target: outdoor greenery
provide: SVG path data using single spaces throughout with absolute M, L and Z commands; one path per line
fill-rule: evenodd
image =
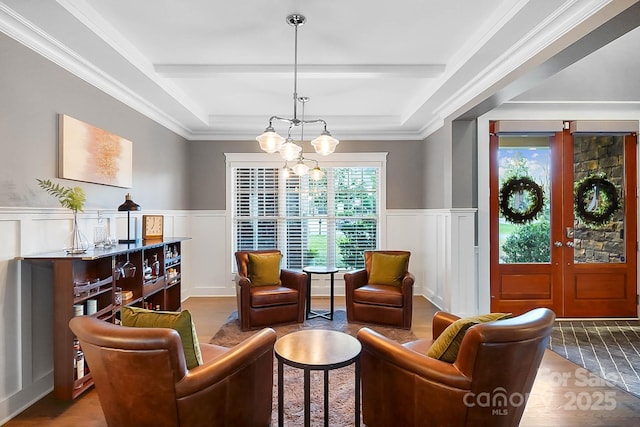
M 540 215 L 532 222 L 524 224 L 513 224 L 508 221 L 500 224 L 501 244 L 500 262 L 505 263 L 550 263 L 551 250 L 550 233 L 550 210 L 549 199 L 545 197 Z M 530 177 L 530 173 L 526 158 L 516 155 L 501 176 L 501 184 L 518 176 Z M 545 194 L 549 194 L 549 186 L 547 182 L 541 182 Z
M 234 172 L 237 182 L 234 190 L 236 247 L 243 250 L 273 247 L 279 247 L 286 255 L 286 268 L 298 269 L 309 265 L 333 265 L 341 269 L 355 269 L 364 267 L 363 252 L 368 249 L 375 249 L 378 241 L 378 187 L 379 169 L 375 167 L 330 167 L 323 169 L 325 173 L 322 179 L 315 181 L 306 176 L 290 176 L 282 183 L 278 168 L 236 168 Z
M 550 225 L 549 220 L 546 219 L 536 222 L 524 224 L 516 228 L 506 239 L 502 247 L 504 254 L 501 260 L 505 263 L 541 263 L 550 261 Z
M 362 268 L 364 265 L 363 255 L 365 250 L 375 249 L 376 245 L 376 236 L 375 229 L 372 225 L 371 221 L 346 221 L 339 224 L 339 229 L 342 235 L 338 242 L 340 261 L 338 264 L 340 268 L 351 269 Z
M 325 176 L 319 181 L 308 181 L 311 204 L 310 214 L 322 216 L 327 215 L 329 173 L 333 184 L 332 195 L 333 215 L 336 219 L 336 266 L 342 269 L 351 269 L 362 268 L 364 264 L 363 251 L 370 249 L 375 249 L 377 240 L 375 219 L 377 212 L 377 175 L 368 168 L 333 168 L 327 170 Z M 327 263 L 328 250 L 327 245 L 327 236 L 320 227 L 321 234 L 309 234 L 306 244 L 305 261 L 308 265 Z

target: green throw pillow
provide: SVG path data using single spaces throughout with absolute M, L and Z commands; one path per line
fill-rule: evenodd
M 280 253 L 273 252 L 275 253 L 248 253 L 249 260 L 248 269 L 249 278 L 251 282 L 252 286 L 280 285 L 280 264 L 282 256 Z
M 197 336 L 190 312 L 187 309 L 180 312 L 156 311 L 133 307 L 126 306 L 121 308 L 121 322 L 123 326 L 136 327 L 163 328 L 170 328 L 176 330 L 180 335 L 188 370 L 203 364 L 203 361 Z
M 446 328 L 433 343 L 427 352 L 427 356 L 451 363 L 455 361 L 463 338 L 467 330 L 474 325 L 503 319 L 511 317 L 511 313 L 490 313 L 488 314 L 459 319 L 455 321 Z
M 401 286 L 403 278 L 408 269 L 409 259 L 409 254 L 387 254 L 376 252 L 371 253 L 371 268 L 369 280 L 369 283 L 374 284 L 384 285 Z

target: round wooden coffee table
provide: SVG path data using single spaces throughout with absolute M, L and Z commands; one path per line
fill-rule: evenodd
M 324 370 L 324 425 L 328 427 L 329 406 L 328 391 L 329 371 L 350 365 L 355 362 L 355 425 L 360 427 L 360 360 L 361 344 L 357 339 L 345 333 L 328 330 L 315 329 L 295 332 L 284 336 L 276 341 L 275 348 L 275 354 L 278 361 L 278 420 L 279 426 L 283 426 L 284 422 L 283 405 L 284 398 L 283 381 L 283 364 L 304 370 L 304 427 L 310 426 L 310 370 Z

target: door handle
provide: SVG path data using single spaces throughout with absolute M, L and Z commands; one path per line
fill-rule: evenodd
M 567 241 L 566 244 L 567 247 L 574 247 L 574 242 L 572 241 Z
M 554 244 L 555 247 L 562 247 L 563 245 L 563 243 L 559 241 L 555 241 Z

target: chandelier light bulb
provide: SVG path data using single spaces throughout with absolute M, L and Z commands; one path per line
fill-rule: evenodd
M 256 138 L 259 143 L 261 149 L 268 153 L 274 153 L 280 150 L 282 146 L 284 141 L 283 137 L 276 133 L 273 127 L 270 126 L 265 129 L 265 132 Z
M 294 160 L 298 158 L 301 151 L 302 151 L 302 147 L 294 143 L 292 138 L 287 138 L 286 142 L 281 146 L 280 151 L 281 157 L 286 161 L 290 161 Z
M 324 156 L 328 155 L 334 152 L 340 140 L 333 138 L 329 132 L 325 130 L 322 134 L 313 140 L 311 142 L 316 152 L 317 153 Z
M 318 167 L 320 166 L 315 166 L 309 173 L 311 179 L 315 181 L 317 181 L 321 179 L 324 175 L 324 172 Z
M 298 176 L 302 176 L 308 173 L 309 169 L 309 167 L 301 160 L 299 160 L 292 168 L 293 172 Z

